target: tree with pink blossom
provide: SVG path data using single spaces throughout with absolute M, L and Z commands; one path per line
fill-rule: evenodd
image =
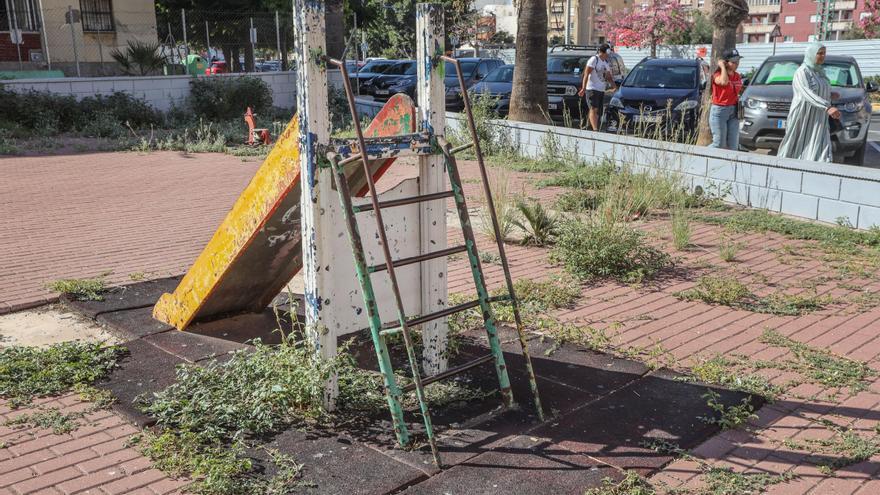
M 863 32 L 865 38 L 876 38 L 880 37 L 880 0 L 865 0 L 865 6 L 864 13 L 868 13 L 869 15 L 862 18 L 859 23 L 859 27 Z
M 666 43 L 674 35 L 688 29 L 690 25 L 688 13 L 678 0 L 643 0 L 641 4 L 606 15 L 602 21 L 602 27 L 609 41 L 615 44 L 643 48 L 650 47 L 652 56 L 656 56 L 656 49 L 658 45 Z

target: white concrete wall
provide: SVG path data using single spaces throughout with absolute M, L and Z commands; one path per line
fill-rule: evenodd
M 83 98 L 100 94 L 107 95 L 120 91 L 145 100 L 156 109 L 166 111 L 173 106 L 181 104 L 189 95 L 192 76 L 184 75 L 171 76 L 74 78 L 4 80 L 0 82 L 5 88 L 15 91 L 23 92 L 31 90 L 46 91 Z M 291 108 L 295 106 L 296 82 L 295 72 L 268 72 L 241 74 L 226 74 L 200 77 L 257 77 L 266 81 L 272 91 L 274 107 Z
M 737 204 L 765 209 L 808 219 L 834 223 L 840 217 L 846 218 L 854 226 L 864 229 L 880 225 L 880 169 L 788 159 L 756 154 L 723 150 L 573 129 L 505 121 L 496 121 L 495 125 L 502 126 L 523 154 L 535 157 L 540 155 L 548 132 L 554 133 L 563 149 L 575 150 L 586 161 L 607 157 L 643 170 L 663 168 L 680 172 L 690 187 L 702 186 L 704 190 L 725 192 L 724 199 Z M 463 125 L 460 114 L 447 113 L 449 128 Z

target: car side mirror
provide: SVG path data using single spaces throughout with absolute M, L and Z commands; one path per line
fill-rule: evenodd
M 745 78 L 742 80 L 742 84 L 744 88 L 745 87 L 749 85 L 750 81 L 750 79 L 749 78 Z
M 620 86 L 622 83 L 624 79 L 622 76 L 618 76 L 613 79 L 615 85 Z
M 700 82 L 700 89 L 701 91 L 705 89 L 706 87 L 706 81 L 704 80 Z
M 877 92 L 879 88 L 878 87 L 877 83 L 876 83 L 872 81 L 868 81 L 866 84 L 866 92 Z

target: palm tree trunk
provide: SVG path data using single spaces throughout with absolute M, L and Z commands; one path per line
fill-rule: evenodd
M 515 66 L 509 115 L 509 120 L 538 123 L 547 123 L 547 73 L 546 69 L 547 59 L 547 42 L 548 20 L 546 0 L 519 0 L 518 30 L 516 40 Z

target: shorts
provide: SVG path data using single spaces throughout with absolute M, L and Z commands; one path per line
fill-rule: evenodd
M 586 96 L 588 104 L 591 109 L 595 108 L 601 111 L 604 104 L 604 100 L 605 92 L 597 90 L 588 90 Z

